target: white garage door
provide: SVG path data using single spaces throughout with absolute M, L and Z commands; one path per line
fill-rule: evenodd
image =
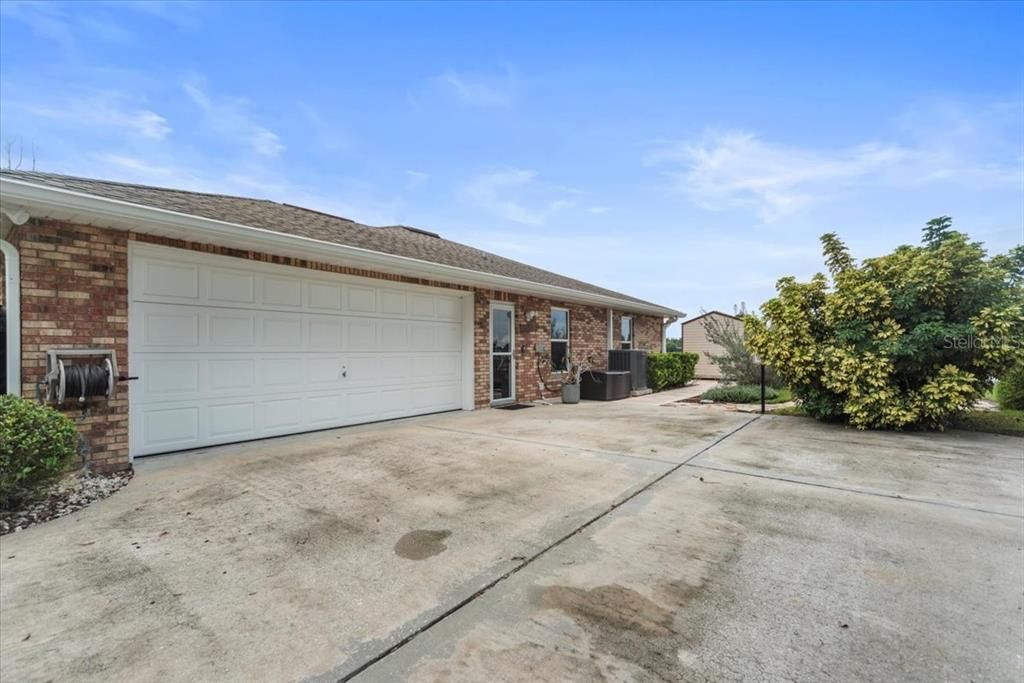
M 171 249 L 133 246 L 131 258 L 130 309 L 130 372 L 140 378 L 131 385 L 131 449 L 135 456 L 461 408 L 464 352 L 462 298 L 439 290 L 340 276 Z

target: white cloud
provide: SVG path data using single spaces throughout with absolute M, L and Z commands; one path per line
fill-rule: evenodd
M 1011 132 L 1021 117 L 1020 105 L 999 105 L 971 112 L 955 106 L 932 104 L 898 118 L 898 143 L 867 142 L 850 147 L 826 149 L 770 142 L 749 131 L 710 131 L 697 140 L 660 142 L 646 157 L 647 165 L 663 169 L 673 191 L 687 195 L 696 205 L 713 210 L 752 208 L 767 223 L 794 214 L 860 186 L 915 187 L 938 183 L 982 189 L 1024 183 L 1018 133 Z
M 517 78 L 513 69 L 507 66 L 503 73 L 496 75 L 464 72 L 448 69 L 434 79 L 436 83 L 449 92 L 463 104 L 474 106 L 489 107 L 507 106 L 514 101 L 517 84 Z
M 647 164 L 672 167 L 667 173 L 675 190 L 682 191 L 700 206 L 714 210 L 748 207 L 755 208 L 764 220 L 769 221 L 794 213 L 821 199 L 835 189 L 861 180 L 870 174 L 905 161 L 911 154 L 910 150 L 897 146 L 866 144 L 844 150 L 829 152 L 770 143 L 749 132 L 732 131 L 707 134 L 697 142 L 678 142 L 663 144 L 648 156 Z
M 251 120 L 246 112 L 247 102 L 239 98 L 216 98 L 209 95 L 197 81 L 188 81 L 183 86 L 185 91 L 196 105 L 203 111 L 207 125 L 215 132 L 223 136 L 234 138 L 260 156 L 277 157 L 285 148 L 278 135 L 269 129 Z
M 522 169 L 508 169 L 478 176 L 463 186 L 462 194 L 480 207 L 506 220 L 527 225 L 543 226 L 553 214 L 576 204 L 575 199 L 568 198 L 576 192 L 570 189 L 536 183 L 537 171 Z
M 136 107 L 127 104 L 128 97 L 124 94 L 112 92 L 103 92 L 90 95 L 72 97 L 58 104 L 30 105 L 27 108 L 33 115 L 68 124 L 79 126 L 114 128 L 141 137 L 158 141 L 167 138 L 173 130 L 165 117 L 148 109 Z
M 612 208 L 605 206 L 592 206 L 587 209 L 590 214 L 597 215 L 602 215 L 608 213 Z

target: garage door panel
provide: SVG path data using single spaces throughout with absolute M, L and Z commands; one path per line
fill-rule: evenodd
M 207 301 L 218 303 L 255 304 L 255 274 L 243 271 L 223 269 L 209 269 L 207 276 Z
M 151 305 L 143 310 L 141 323 L 137 329 L 142 334 L 137 336 L 142 348 L 163 348 L 196 349 L 200 348 L 200 330 L 202 311 L 181 306 Z
M 354 313 L 374 313 L 377 311 L 376 304 L 376 290 L 368 287 L 363 287 L 351 285 L 346 288 L 346 311 Z
M 318 273 L 309 275 L 294 268 L 264 264 L 239 267 L 237 260 L 166 249 L 167 258 L 152 257 L 150 247 L 139 247 L 132 260 L 130 367 L 142 379 L 131 386 L 131 433 L 133 454 L 161 452 L 460 408 L 462 392 L 462 300 L 457 297 L 392 283 L 380 287 L 372 281 Z
M 319 316 L 311 316 L 307 321 L 307 332 L 306 336 L 307 346 L 310 350 L 319 350 L 338 351 L 342 350 L 343 328 L 343 320 L 337 317 Z
M 437 318 L 441 320 L 460 322 L 462 317 L 461 300 L 455 297 L 440 296 L 436 297 L 437 305 Z
M 205 411 L 209 419 L 209 435 L 214 438 L 225 437 L 245 437 L 256 432 L 255 409 L 256 405 L 254 401 L 242 401 L 236 402 L 213 404 Z
M 379 295 L 380 309 L 380 313 L 387 315 L 405 316 L 408 312 L 408 295 L 403 292 L 388 290 L 381 290 Z
M 436 329 L 436 338 L 435 347 L 438 350 L 451 351 L 458 351 L 461 347 L 461 326 L 452 324 L 439 324 Z
M 263 424 L 266 429 L 271 431 L 281 429 L 292 428 L 301 429 L 303 425 L 303 397 L 293 397 L 291 398 L 269 400 L 264 402 L 262 408 L 264 416 Z
M 303 348 L 303 337 L 302 333 L 303 321 L 302 317 L 298 315 L 285 317 L 279 314 L 260 314 L 262 331 L 261 342 L 261 348 L 278 348 L 290 350 L 297 350 Z
M 143 429 L 143 437 L 146 448 L 150 450 L 160 449 L 170 450 L 176 447 L 186 448 L 200 441 L 200 408 L 195 406 L 160 407 L 139 411 L 144 417 L 139 422 Z
M 305 411 L 309 418 L 309 427 L 327 427 L 342 424 L 345 418 L 345 396 L 341 394 L 329 394 L 318 396 L 312 396 L 307 399 L 305 405 Z
M 139 375 L 144 384 L 146 396 L 155 396 L 162 400 L 193 397 L 200 392 L 200 363 L 199 359 L 165 358 L 156 357 L 144 360 L 135 370 Z
M 133 291 L 147 297 L 165 300 L 183 300 L 198 301 L 200 296 L 200 270 L 198 265 L 178 262 L 167 262 L 151 259 L 136 261 L 133 271 Z
M 252 394 L 256 387 L 256 360 L 252 358 L 218 357 L 205 359 L 207 384 L 204 388 L 206 394 L 222 394 L 229 393 L 236 394 L 244 392 Z
M 303 305 L 302 296 L 302 281 L 297 278 L 270 276 L 263 276 L 262 298 L 260 303 L 264 306 L 273 307 L 281 306 L 298 308 Z
M 345 338 L 344 349 L 354 351 L 375 351 L 378 347 L 378 322 L 372 319 L 356 318 L 350 318 L 345 320 Z

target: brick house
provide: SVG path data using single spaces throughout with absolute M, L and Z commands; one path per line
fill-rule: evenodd
M 100 471 L 129 467 L 132 457 L 447 410 L 471 409 L 558 396 L 559 368 L 567 353 L 604 368 L 609 348 L 663 349 L 665 328 L 683 313 L 450 241 L 433 233 L 404 226 L 374 227 L 288 204 L 31 172 L 5 171 L 0 174 L 0 244 L 4 253 L 1 297 L 6 319 L 5 370 L 7 392 L 37 397 L 50 349 L 108 349 L 116 352 L 117 374 L 138 379 L 116 383 L 113 397 L 65 401 L 64 410 L 76 420 L 92 467 Z

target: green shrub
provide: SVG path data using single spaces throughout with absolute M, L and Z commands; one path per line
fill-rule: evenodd
M 845 421 L 858 428 L 900 429 L 909 427 L 942 428 L 970 408 L 989 385 L 989 378 L 1001 376 L 1021 360 L 1016 341 L 1024 337 L 1024 244 L 1013 248 L 1008 253 L 988 256 L 982 244 L 955 230 L 948 216 L 927 223 L 920 246 L 899 246 L 891 253 L 857 262 L 836 234 L 823 235 L 821 241 L 830 277 L 819 273 L 803 284 L 792 277 L 782 277 L 776 284 L 777 296 L 761 305 L 761 316 L 745 317 L 745 344 L 778 373 L 806 412 L 820 419 Z
M 659 391 L 667 387 L 677 384 L 682 374 L 681 360 L 678 353 L 649 353 L 647 357 L 648 387 L 655 391 Z
M 1001 408 L 1005 410 L 1024 410 L 1024 363 L 1018 363 L 996 384 L 995 396 Z
M 718 402 L 737 403 L 759 403 L 761 395 L 760 385 L 730 385 L 712 388 L 703 393 L 701 398 Z M 775 389 L 765 386 L 765 400 L 771 400 L 777 397 L 778 393 Z
M 648 387 L 655 391 L 685 384 L 693 379 L 698 355 L 693 353 L 679 352 L 669 352 L 665 353 L 651 353 L 647 354 Z
M 64 474 L 75 456 L 77 440 L 75 427 L 72 421 L 54 409 L 10 395 L 0 395 L 0 509 L 10 509 L 43 493 Z
M 699 354 L 688 352 L 679 353 L 682 370 L 680 384 L 686 384 L 692 381 L 695 376 L 695 368 L 699 358 Z

